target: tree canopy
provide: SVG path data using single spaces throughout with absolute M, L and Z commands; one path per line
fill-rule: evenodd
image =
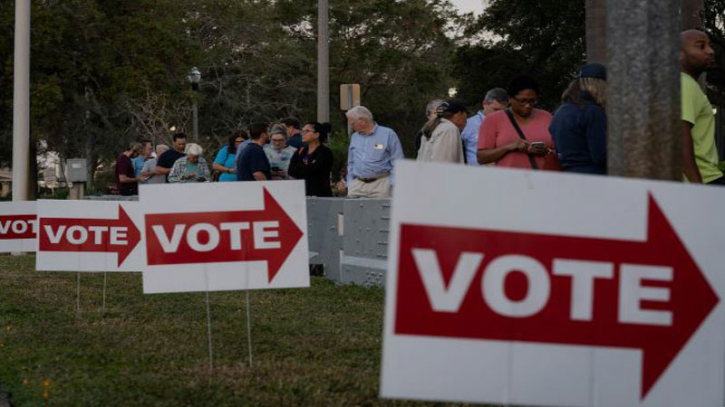
M 201 142 L 211 154 L 235 130 L 254 120 L 273 121 L 289 116 L 314 121 L 316 110 L 317 1 L 313 0 L 241 1 L 211 0 L 41 0 L 32 2 L 31 122 L 33 139 L 64 158 L 86 157 L 95 169 L 109 163 L 131 141 L 149 139 L 155 142 L 168 141 L 171 127 L 191 133 L 191 100 L 198 101 Z M 482 16 L 460 15 L 448 0 L 330 0 L 330 57 L 331 121 L 336 132 L 343 134 L 347 129 L 337 90 L 342 83 L 361 83 L 363 104 L 370 107 L 379 122 L 397 130 L 409 156 L 412 152 L 413 137 L 424 121 L 424 107 L 431 99 L 446 97 L 450 88 L 458 88 L 458 96 L 475 109 L 488 88 L 504 87 L 513 75 L 526 72 L 537 76 L 542 84 L 542 106 L 554 110 L 563 90 L 585 58 L 584 1 L 542 0 L 490 0 Z M 0 2 L 0 65 L 0 167 L 11 163 L 14 1 Z M 724 22 L 725 0 L 707 0 L 705 18 L 707 28 L 715 41 L 725 45 Z M 721 71 L 710 74 L 713 98 L 725 103 L 725 77 Z M 199 91 L 192 91 L 185 77 L 194 65 L 204 73 Z

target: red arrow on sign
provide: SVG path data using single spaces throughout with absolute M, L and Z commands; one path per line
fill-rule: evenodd
M 118 205 L 118 219 L 89 219 L 67 218 L 40 218 L 39 238 L 38 242 L 40 251 L 59 252 L 116 252 L 118 257 L 119 268 L 140 241 L 140 231 L 121 205 Z
M 649 198 L 648 239 L 643 242 L 413 225 L 401 224 L 395 331 L 399 334 L 639 349 L 642 353 L 641 395 L 643 399 L 718 303 L 718 297 L 654 200 Z
M 244 211 L 149 214 L 145 216 L 147 255 L 148 265 L 193 264 L 229 262 L 266 261 L 268 266 L 268 281 L 272 281 L 288 257 L 304 234 L 270 193 L 264 188 L 264 207 L 260 210 Z

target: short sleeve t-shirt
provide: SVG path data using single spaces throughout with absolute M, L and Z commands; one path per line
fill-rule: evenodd
M 153 174 L 148 180 L 143 183 L 148 184 L 161 184 L 165 183 L 165 176 L 160 174 Z M 142 172 L 151 172 L 155 171 L 155 167 L 157 166 L 157 158 L 153 158 L 146 161 L 143 168 Z
M 235 168 L 235 162 L 236 152 L 229 151 L 229 147 L 228 145 L 221 148 L 216 157 L 213 163 L 219 164 L 227 168 Z M 220 183 L 221 182 L 237 181 L 237 175 L 234 173 L 221 173 L 219 179 Z
M 682 120 L 693 125 L 691 132 L 694 145 L 694 152 L 697 166 L 704 183 L 708 183 L 722 177 L 723 173 L 718 169 L 719 158 L 715 142 L 715 119 L 712 107 L 697 81 L 689 75 L 681 72 Z
M 502 147 L 517 141 L 519 137 L 504 110 L 487 115 L 480 128 L 478 142 L 478 149 L 490 149 Z M 531 119 L 528 123 L 519 125 L 528 142 L 544 142 L 551 149 L 555 149 L 549 128 L 553 117 L 549 112 L 534 108 Z M 532 169 L 527 153 L 515 151 L 507 154 L 497 162 L 495 166 L 526 169 Z M 534 156 L 540 170 L 561 170 L 555 153 L 546 156 Z
M 164 168 L 172 168 L 175 162 L 180 158 L 185 156 L 185 154 L 177 151 L 172 148 L 164 153 L 159 157 L 157 162 L 157 166 Z
M 143 168 L 143 166 L 146 160 L 144 157 L 139 155 L 135 158 L 132 161 L 135 173 L 135 178 L 139 178 Z
M 134 182 L 120 183 L 120 175 L 122 174 L 129 178 L 135 178 L 135 173 L 132 161 L 129 157 L 124 154 L 118 156 L 116 163 L 116 170 L 115 174 L 118 187 L 122 195 L 133 195 L 137 194 L 138 188 L 138 183 Z
M 271 169 L 268 158 L 264 151 L 263 147 L 255 143 L 250 143 L 241 153 L 237 166 L 237 175 L 239 181 L 255 181 L 253 174 L 257 172 L 263 172 L 269 181 L 272 179 L 271 174 Z

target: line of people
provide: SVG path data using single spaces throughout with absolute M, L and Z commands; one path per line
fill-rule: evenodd
M 437 100 L 430 103 L 426 110 L 429 119 L 416 140 L 417 160 L 494 166 L 539 170 L 560 170 L 577 173 L 605 175 L 607 171 L 606 69 L 603 65 L 594 63 L 583 65 L 577 76 L 563 93 L 560 106 L 554 114 L 536 108 L 540 92 L 539 85 L 535 79 L 525 75 L 514 77 L 506 90 L 495 88 L 486 94 L 480 111 L 468 118 L 465 106 L 456 100 Z M 681 118 L 683 122 L 684 178 L 689 182 L 725 186 L 725 162 L 720 162 L 715 140 L 715 122 L 714 111 L 697 80 L 706 70 L 715 65 L 715 54 L 706 33 L 698 30 L 689 30 L 681 33 Z
M 156 156 L 152 155 L 153 147 L 150 141 L 131 143 L 128 150 L 119 155 L 116 162 L 116 181 L 121 195 L 137 195 L 139 184 L 212 182 L 300 179 L 305 181 L 307 194 L 311 196 L 332 196 L 330 178 L 333 162 L 333 153 L 325 144 L 332 127 L 327 123 L 308 122 L 301 129 L 299 120 L 290 118 L 270 127 L 265 123 L 253 123 L 245 130 L 237 131 L 218 152 L 212 165 L 213 173 L 203 156 L 203 148 L 195 143 L 187 143 L 185 133 L 175 133 L 172 138 L 172 149 L 162 144 L 156 147 Z
M 421 131 L 417 160 L 426 162 L 446 162 L 473 165 L 493 165 L 501 167 L 554 171 L 561 170 L 584 173 L 606 174 L 606 121 L 604 95 L 606 83 L 606 70 L 601 64 L 589 64 L 582 67 L 577 78 L 569 86 L 562 98 L 562 105 L 554 115 L 537 107 L 540 91 L 539 83 L 532 77 L 525 75 L 516 76 L 509 83 L 507 89 L 495 88 L 486 93 L 479 111 L 470 118 L 464 104 L 456 100 L 441 100 L 430 105 L 430 118 Z
M 455 100 L 433 100 L 426 108 L 427 121 L 415 139 L 416 156 L 419 161 L 467 164 L 603 175 L 607 173 L 606 69 L 602 64 L 585 64 L 563 93 L 560 106 L 554 114 L 537 108 L 540 92 L 540 85 L 533 77 L 522 75 L 513 78 L 506 89 L 496 88 L 486 93 L 479 111 L 469 118 L 465 104 Z M 186 137 L 181 133 L 174 135 L 172 148 L 164 152 L 164 146 L 157 146 L 157 162 L 148 159 L 153 147 L 149 144 L 135 143 L 117 159 L 117 179 L 122 194 L 134 194 L 138 183 L 210 181 L 213 177 L 220 182 L 292 179 L 304 179 L 309 196 L 332 196 L 331 177 L 333 154 L 325 144 L 331 130 L 329 125 L 309 121 L 300 129 L 300 122 L 294 119 L 286 119 L 270 128 L 266 123 L 254 123 L 245 131 L 237 132 L 218 153 L 213 163 L 214 175 L 210 174 L 200 146 L 186 143 Z M 725 185 L 725 179 L 715 143 L 715 121 L 713 109 L 697 81 L 700 75 L 716 61 L 707 34 L 691 29 L 681 34 L 681 52 L 682 120 L 684 124 L 684 176 L 689 182 Z M 354 131 L 350 139 L 344 186 L 348 197 L 389 198 L 393 187 L 395 162 L 405 156 L 396 131 L 375 122 L 372 112 L 364 106 L 356 106 L 346 112 L 348 124 Z

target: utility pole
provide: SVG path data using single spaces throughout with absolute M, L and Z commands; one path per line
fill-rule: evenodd
M 680 50 L 680 0 L 641 1 L 621 0 L 607 0 L 607 55 L 608 79 L 607 102 L 608 130 L 608 171 L 610 175 L 667 180 L 683 180 L 683 133 L 681 115 L 679 54 Z
M 13 201 L 28 201 L 29 180 L 30 126 L 30 97 L 29 93 L 30 79 L 30 40 L 31 0 L 15 0 L 15 27 L 14 60 L 13 133 L 13 181 L 12 185 Z
M 329 5 L 328 0 L 318 0 L 318 71 L 317 122 L 324 123 L 330 121 L 329 90 Z
M 607 31 L 606 8 L 607 0 L 585 0 L 586 14 L 586 54 L 588 63 L 606 63 L 606 35 Z

